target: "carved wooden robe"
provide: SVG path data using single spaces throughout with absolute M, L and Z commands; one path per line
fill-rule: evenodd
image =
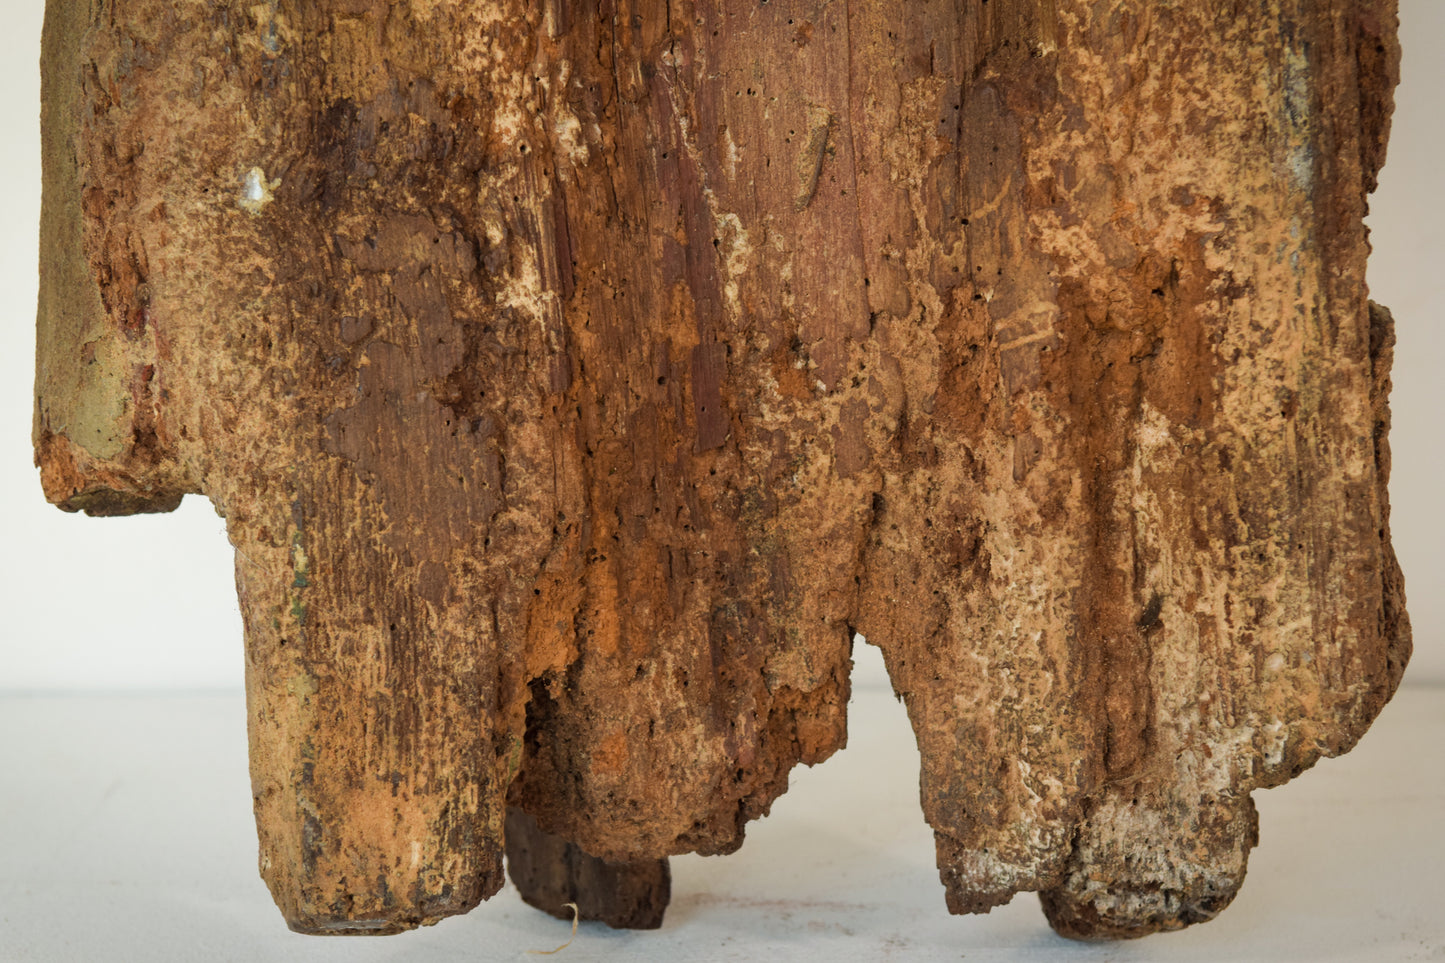
M 1383 157 L 1397 58 L 1393 1 L 1066 0 L 270 0 L 50 0 L 45 35 L 45 187 L 35 450 L 49 499 L 97 515 L 173 509 L 184 493 L 205 493 L 227 521 L 245 624 L 252 769 L 262 871 L 290 925 L 306 932 L 392 932 L 468 910 L 501 886 L 505 813 L 593 859 L 647 873 L 670 853 L 727 853 L 786 786 L 789 770 L 842 747 L 854 631 L 881 647 L 923 751 L 922 801 L 952 911 L 971 912 L 1038 890 L 1054 927 L 1072 936 L 1131 936 L 1211 918 L 1235 895 L 1257 830 L 1249 794 L 1351 747 L 1397 685 L 1410 640 L 1387 524 L 1389 314 L 1366 301 L 1364 203 Z

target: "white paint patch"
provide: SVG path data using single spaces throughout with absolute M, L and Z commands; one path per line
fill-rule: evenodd
M 741 313 L 738 280 L 745 272 L 754 249 L 738 215 L 730 212 L 714 213 L 715 228 L 721 243 L 725 279 L 724 292 L 728 306 L 733 317 L 739 317 Z M 709 189 L 707 196 L 710 207 L 716 208 L 716 198 Z
M 1174 447 L 1170 421 L 1167 416 L 1145 400 L 1141 404 L 1139 417 L 1135 427 L 1135 438 L 1141 461 L 1152 461 L 1159 451 L 1167 447 Z
M 581 124 L 576 115 L 564 108 L 560 111 L 553 128 L 561 152 L 575 168 L 586 164 L 590 157 L 590 152 L 583 138 Z
M 253 215 L 259 215 L 267 205 L 274 200 L 273 190 L 282 182 L 278 179 L 268 181 L 264 171 L 259 167 L 252 167 L 243 175 L 241 187 L 237 202 L 238 207 Z
M 546 289 L 536 251 L 531 245 L 525 245 L 513 253 L 509 261 L 509 267 L 492 280 L 498 282 L 494 301 L 498 306 L 511 308 L 523 316 L 531 318 L 538 327 L 543 342 L 556 349 L 558 333 L 547 321 L 560 314 L 560 306 L 556 292 Z M 483 175 L 479 182 L 479 195 L 483 198 L 503 195 L 507 174 L 495 175 Z M 484 232 L 490 245 L 498 248 L 505 243 L 506 237 L 502 224 L 494 220 L 484 225 Z
M 1261 727 L 1260 732 L 1263 740 L 1262 753 L 1265 764 L 1273 769 L 1282 763 L 1288 736 L 1287 726 L 1280 720 L 1276 719 Z

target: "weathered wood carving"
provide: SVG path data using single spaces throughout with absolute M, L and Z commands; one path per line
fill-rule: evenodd
M 1411 643 L 1387 525 L 1389 314 L 1366 301 L 1364 203 L 1383 158 L 1397 58 L 1394 0 L 911 0 L 270 0 L 51 0 L 44 39 L 45 196 L 35 444 L 47 497 L 95 515 L 171 510 L 185 493 L 205 493 L 227 521 L 245 619 L 252 770 L 262 871 L 291 927 L 308 932 L 394 932 L 468 910 L 501 886 L 504 847 L 528 899 L 556 911 L 565 900 L 617 925 L 657 925 L 667 895 L 667 855 L 733 851 L 799 762 L 818 763 L 842 746 L 854 630 L 882 649 L 923 751 L 922 801 L 952 911 L 973 913 L 1036 890 L 1054 927 L 1074 937 L 1132 936 L 1212 918 L 1237 892 L 1256 830 L 1250 795 L 1353 745 L 1397 685 Z

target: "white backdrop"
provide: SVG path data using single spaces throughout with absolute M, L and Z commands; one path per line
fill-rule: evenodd
M 66 515 L 44 504 L 30 448 L 39 184 L 38 55 L 43 0 L 10 0 L 0 65 L 7 95 L 0 99 L 0 303 L 7 313 L 0 334 L 0 607 L 0 691 L 234 689 L 242 684 L 241 625 L 233 593 L 231 557 L 221 521 L 204 500 L 191 496 L 175 514 L 108 519 Z M 1392 493 L 1395 542 L 1405 573 L 1417 650 L 1406 683 L 1445 682 L 1445 609 L 1439 590 L 1445 570 L 1445 522 L 1439 481 L 1445 474 L 1438 417 L 1445 408 L 1445 341 L 1438 321 L 1445 310 L 1445 185 L 1436 165 L 1445 153 L 1445 126 L 1440 113 L 1445 84 L 1445 1 L 1402 0 L 1404 74 L 1387 165 L 1371 207 L 1375 251 L 1369 275 L 1374 297 L 1395 310 L 1399 341 L 1395 372 Z M 859 684 L 883 683 L 879 661 L 870 658 Z

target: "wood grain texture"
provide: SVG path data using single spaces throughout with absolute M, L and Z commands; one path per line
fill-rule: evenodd
M 972 913 L 1037 890 L 1056 929 L 1076 937 L 1132 936 L 1212 918 L 1236 893 L 1257 831 L 1249 795 L 1353 746 L 1398 683 L 1410 646 L 1400 574 L 1388 542 L 1390 317 L 1365 292 L 1365 197 L 1383 160 L 1398 53 L 1393 0 L 1234 3 L 1059 0 L 792 0 L 478 0 L 474 2 L 54 0 L 46 12 L 45 192 L 35 451 L 49 499 L 98 514 L 171 509 L 185 492 L 205 493 L 228 522 L 245 622 L 252 768 L 263 873 L 290 925 L 305 932 L 394 932 L 467 910 L 500 887 L 507 810 L 600 863 L 649 864 L 681 852 L 732 852 L 799 763 L 816 764 L 843 746 L 854 631 L 881 647 L 923 751 L 922 801 L 952 911 Z

